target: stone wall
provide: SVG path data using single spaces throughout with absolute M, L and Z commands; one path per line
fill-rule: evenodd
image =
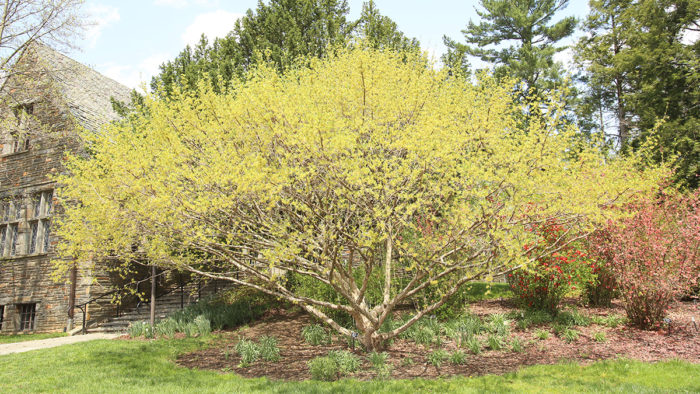
M 45 76 L 28 73 L 7 81 L 0 104 L 0 152 L 5 153 L 0 156 L 0 202 L 7 209 L 12 204 L 13 217 L 6 221 L 0 216 L 0 228 L 17 224 L 17 241 L 14 256 L 7 252 L 8 239 L 5 244 L 5 250 L 0 260 L 0 305 L 4 306 L 2 332 L 13 332 L 19 329 L 18 304 L 36 303 L 34 331 L 58 331 L 65 328 L 68 316 L 70 285 L 68 278 L 62 278 L 57 282 L 52 279 L 52 260 L 55 256 L 54 248 L 58 241 L 49 228 L 61 211 L 55 203 L 55 193 L 56 185 L 53 177 L 65 170 L 62 164 L 65 153 L 79 151 L 79 142 L 71 131 L 75 127 L 66 107 Z M 44 249 L 43 240 L 36 240 L 35 245 L 42 241 L 41 246 L 31 253 L 29 246 L 31 242 L 32 231 L 30 223 L 40 218 L 47 223 L 48 248 Z M 85 270 L 81 269 L 75 295 L 78 303 L 90 296 L 91 279 L 85 275 Z M 47 197 L 44 207 L 50 207 L 48 214 L 36 212 L 33 199 L 44 192 Z M 18 138 L 29 139 L 29 145 L 18 149 L 7 149 Z M 17 115 L 17 108 L 26 108 L 31 105 L 31 114 Z M 22 202 L 19 214 L 15 216 L 14 202 Z

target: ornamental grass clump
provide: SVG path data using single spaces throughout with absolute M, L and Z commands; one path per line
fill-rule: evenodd
M 309 370 L 313 380 L 332 381 L 336 380 L 340 377 L 345 376 L 354 372 L 359 368 L 360 362 L 359 358 L 355 354 L 343 350 L 339 351 L 331 351 L 325 356 L 314 358 L 308 362 Z
M 442 349 L 436 349 L 428 354 L 427 359 L 428 359 L 428 363 L 438 368 L 442 365 L 444 361 L 448 359 L 450 355 L 448 352 Z
M 309 325 L 302 328 L 302 336 L 306 342 L 310 344 L 315 346 L 330 343 L 330 336 L 322 326 L 318 324 L 312 324 L 314 325 Z
M 700 190 L 693 194 L 684 196 L 675 193 L 667 194 L 662 193 L 656 200 L 646 200 L 624 208 L 633 215 L 617 222 L 612 222 L 603 230 L 595 234 L 590 242 L 592 252 L 610 271 L 615 277 L 627 316 L 632 324 L 645 329 L 657 328 L 661 325 L 672 302 L 678 297 L 686 293 L 697 284 L 700 277 L 700 197 Z
M 269 336 L 264 336 L 259 339 L 259 353 L 261 358 L 266 361 L 270 361 L 274 362 L 280 360 L 280 350 L 277 343 L 277 339 L 273 337 Z
M 247 367 L 258 360 L 260 357 L 260 346 L 251 340 L 243 338 L 241 338 L 235 347 L 236 352 L 240 355 L 241 359 L 239 365 L 241 367 Z

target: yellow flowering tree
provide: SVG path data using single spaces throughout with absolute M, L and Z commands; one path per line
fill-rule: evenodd
M 369 350 L 379 347 L 440 306 L 465 283 L 506 273 L 537 259 L 538 253 L 524 253 L 523 245 L 536 241 L 537 235 L 528 230 L 534 222 L 557 219 L 579 238 L 617 211 L 606 208 L 650 191 L 665 171 L 659 167 L 639 167 L 642 157 L 606 158 L 596 144 L 582 143 L 574 130 L 559 119 L 559 111 L 553 107 L 546 122 L 532 122 L 528 130 L 517 130 L 510 90 L 485 76 L 477 85 L 434 69 L 420 56 L 357 48 L 344 50 L 326 59 L 311 59 L 311 66 L 281 75 L 263 66 L 231 93 L 219 96 L 203 85 L 196 94 L 178 93 L 169 101 L 147 100 L 145 110 L 99 134 L 85 134 L 88 156 L 69 157 L 68 166 L 73 175 L 61 179 L 66 212 L 60 226 L 60 255 L 81 261 L 117 258 L 125 262 L 147 258 L 151 263 L 248 286 L 295 303 L 342 334 L 359 333 L 359 339 Z M 379 329 L 397 307 L 437 284 L 449 284 L 433 300 L 416 310 L 408 321 L 388 331 Z M 286 280 L 292 274 L 334 289 L 340 303 L 300 294 Z M 342 310 L 354 318 L 355 328 L 343 327 L 326 312 Z M 367 295 L 373 278 L 380 277 L 380 301 L 371 303 Z M 557 244 L 538 252 L 551 253 Z

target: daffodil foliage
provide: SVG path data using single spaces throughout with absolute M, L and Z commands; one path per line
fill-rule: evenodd
M 536 253 L 523 251 L 524 244 L 537 244 L 538 234 L 530 230 L 535 223 L 557 219 L 575 239 L 622 210 L 605 209 L 649 192 L 665 171 L 660 167 L 641 166 L 642 155 L 621 158 L 604 157 L 596 143 L 582 143 L 575 130 L 559 120 L 559 111 L 554 107 L 545 122 L 533 122 L 528 130 L 517 130 L 511 89 L 485 77 L 475 84 L 432 68 L 422 56 L 358 48 L 343 50 L 325 59 L 310 59 L 311 67 L 280 74 L 263 66 L 228 95 L 217 94 L 203 84 L 196 94 L 178 93 L 170 101 L 146 100 L 146 110 L 98 134 L 85 134 L 88 155 L 68 158 L 71 175 L 61 179 L 66 211 L 60 227 L 61 255 L 82 261 L 116 258 L 126 262 L 144 258 L 152 263 L 252 287 L 293 302 L 346 336 L 357 330 L 361 343 L 374 350 L 444 303 L 463 283 L 487 279 L 523 266 L 562 245 L 554 243 Z M 390 331 L 378 330 L 396 307 L 432 287 L 440 294 L 416 311 L 412 319 Z M 333 302 L 300 295 L 286 280 L 295 274 L 331 287 L 343 302 Z M 328 311 L 344 311 L 354 318 L 355 327 L 343 327 L 328 316 Z M 380 301 L 370 302 L 367 296 L 372 277 L 380 276 Z

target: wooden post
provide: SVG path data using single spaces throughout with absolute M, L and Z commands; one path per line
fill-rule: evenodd
M 155 265 L 152 265 L 151 276 L 151 294 L 150 317 L 150 323 L 153 328 L 155 325 L 155 314 L 156 300 L 155 302 L 156 294 L 156 269 Z
M 74 326 L 74 313 L 76 297 L 77 275 L 77 263 L 75 263 L 72 268 L 70 272 L 70 284 L 69 303 L 68 314 L 69 320 L 66 329 L 68 331 L 72 330 Z

